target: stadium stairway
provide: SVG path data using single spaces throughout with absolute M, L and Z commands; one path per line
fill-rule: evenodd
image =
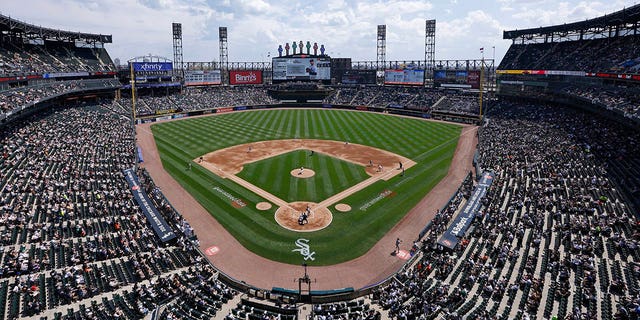
M 229 315 L 231 315 L 232 310 L 240 303 L 241 299 L 246 298 L 246 294 L 239 294 L 237 295 L 236 295 L 226 303 L 222 304 L 220 311 L 216 313 L 214 320 L 223 320 Z

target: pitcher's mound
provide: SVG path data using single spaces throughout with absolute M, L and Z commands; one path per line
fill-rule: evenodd
M 293 176 L 297 178 L 307 178 L 311 177 L 315 175 L 315 173 L 313 170 L 305 168 L 301 170 L 302 169 L 298 168 L 293 170 L 289 173 Z
M 271 203 L 267 202 L 260 202 L 256 204 L 256 209 L 264 211 L 270 209 L 272 207 Z
M 317 204 L 310 202 L 292 202 L 286 207 L 280 207 L 276 210 L 275 219 L 279 225 L 291 231 L 306 232 L 318 231 L 328 226 L 332 220 L 332 212 L 326 208 L 315 208 Z M 298 223 L 302 213 L 306 211 L 307 205 L 310 209 L 310 213 L 308 215 L 307 220 L 302 224 Z

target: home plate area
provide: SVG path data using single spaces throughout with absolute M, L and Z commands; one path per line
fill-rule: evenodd
M 332 220 L 332 214 L 330 210 L 325 207 L 317 208 L 317 204 L 312 202 L 292 202 L 286 206 L 282 206 L 277 209 L 275 215 L 275 219 L 279 225 L 289 230 L 301 232 L 308 232 L 320 230 L 328 226 Z M 302 219 L 304 214 L 306 215 L 306 219 Z

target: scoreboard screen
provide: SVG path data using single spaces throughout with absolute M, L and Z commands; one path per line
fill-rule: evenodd
M 424 85 L 424 70 L 414 69 L 404 69 L 402 70 L 385 70 L 385 84 L 415 85 Z
M 330 58 L 304 57 L 278 57 L 272 59 L 272 79 L 276 81 L 282 81 L 291 80 L 295 81 L 300 80 L 331 80 L 331 67 Z
M 191 86 L 214 85 L 219 85 L 222 83 L 221 78 L 221 70 L 185 70 L 184 81 L 186 86 Z
M 350 69 L 352 70 L 347 70 L 343 73 L 342 80 L 343 84 L 376 84 L 376 70 L 366 70 Z

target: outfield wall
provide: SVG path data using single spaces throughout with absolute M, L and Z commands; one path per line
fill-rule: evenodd
M 231 112 L 251 110 L 260 110 L 280 108 L 290 108 L 294 109 L 309 108 L 334 109 L 341 110 L 352 110 L 391 114 L 407 116 L 427 119 L 431 118 L 431 113 L 415 110 L 401 109 L 366 106 L 340 105 L 333 104 L 311 103 L 283 103 L 279 104 L 261 105 L 227 107 L 208 109 L 170 114 L 147 116 L 143 116 L 136 118 L 136 124 L 156 122 L 174 119 L 212 114 L 230 113 Z M 452 118 L 447 121 L 467 123 L 465 121 L 460 121 Z

